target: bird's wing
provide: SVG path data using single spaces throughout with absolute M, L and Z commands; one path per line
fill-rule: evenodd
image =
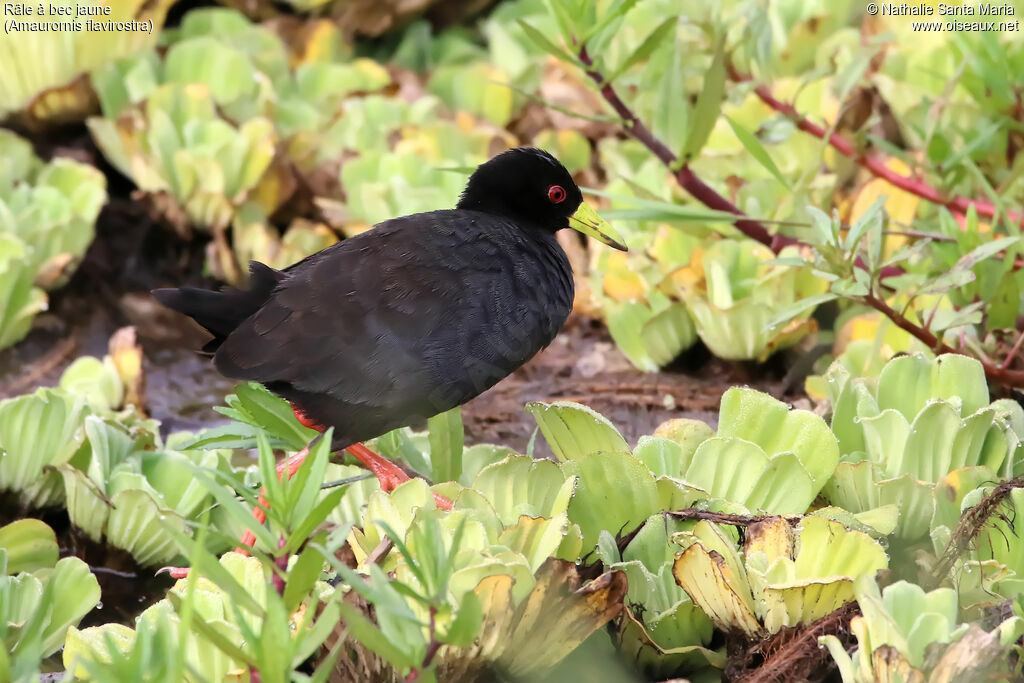
M 325 394 L 346 404 L 379 407 L 427 403 L 446 381 L 459 381 L 458 377 L 439 377 L 437 357 L 446 355 L 443 346 L 470 342 L 453 338 L 472 328 L 473 317 L 490 317 L 489 306 L 471 295 L 467 283 L 480 280 L 482 272 L 514 268 L 500 259 L 482 259 L 489 237 L 463 212 L 433 212 L 387 221 L 368 233 L 344 241 L 291 267 L 268 301 L 229 336 L 216 354 L 217 367 L 226 376 L 268 383 L 285 383 L 304 393 Z M 451 397 L 460 403 L 471 396 Z M 470 240 L 475 248 L 465 249 Z

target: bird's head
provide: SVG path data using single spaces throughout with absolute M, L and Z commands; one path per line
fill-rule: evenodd
M 581 192 L 564 166 L 548 152 L 534 148 L 514 148 L 498 155 L 478 167 L 471 176 L 456 208 L 477 210 L 520 220 L 554 231 L 569 227 L 617 249 L 626 250 L 621 237 L 583 200 Z

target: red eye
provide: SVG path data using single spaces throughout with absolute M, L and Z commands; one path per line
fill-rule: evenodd
M 560 203 L 566 199 L 567 194 L 564 188 L 558 185 L 552 185 L 548 190 L 547 194 L 550 201 L 556 204 Z

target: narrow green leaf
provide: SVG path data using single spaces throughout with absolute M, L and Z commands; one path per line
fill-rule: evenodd
M 252 596 L 213 555 L 170 527 L 166 527 L 171 534 L 176 536 L 179 542 L 186 550 L 185 555 L 190 558 L 191 570 L 208 579 L 228 595 L 232 603 L 247 610 L 254 615 L 262 619 L 265 615 L 263 608 Z M 168 592 L 168 597 L 175 594 Z
M 660 139 L 674 152 L 681 149 L 685 146 L 690 120 L 690 105 L 686 87 L 685 50 L 679 49 L 671 51 L 669 55 L 656 55 L 654 59 L 664 58 L 661 77 L 657 79 L 654 110 L 651 115 L 651 127 L 654 134 Z
M 286 610 L 290 613 L 294 612 L 298 607 L 309 595 L 324 566 L 324 558 L 316 548 L 308 547 L 301 554 L 288 572 L 283 596 Z
M 458 647 L 467 647 L 471 645 L 479 633 L 483 620 L 483 607 L 481 601 L 474 592 L 469 591 L 462 598 L 458 610 L 447 631 L 441 638 L 441 642 Z
M 426 587 L 428 582 L 422 568 L 410 551 L 403 538 L 388 524 L 382 520 L 373 520 L 373 522 L 379 526 L 390 539 L 396 548 L 404 558 L 409 568 L 414 574 L 421 585 Z
M 682 205 L 663 200 L 647 199 L 626 195 L 613 194 L 584 187 L 582 191 L 587 194 L 606 198 L 616 203 L 631 205 L 637 209 L 626 208 L 620 209 L 602 210 L 602 216 L 607 217 L 612 214 L 625 218 L 622 214 L 643 209 L 649 210 L 651 215 L 668 216 L 668 220 L 704 222 L 721 222 L 732 223 L 737 220 L 736 214 L 690 205 Z
M 767 323 L 766 328 L 771 329 L 785 324 L 805 311 L 827 302 L 837 299 L 838 295 L 834 293 L 824 293 L 801 299 L 795 302 L 781 311 Z
M 236 645 L 219 630 L 210 625 L 199 614 L 194 614 L 192 618 L 192 627 L 208 640 L 218 649 L 228 656 L 249 666 L 255 666 L 256 662 L 252 656 Z M 166 597 L 176 612 L 180 613 L 183 608 L 183 602 L 180 596 L 172 592 L 168 592 Z
M 550 0 L 549 4 L 559 27 L 562 37 L 566 44 L 570 44 L 574 36 L 578 18 L 580 13 L 578 10 L 573 14 L 566 6 L 566 0 Z
M 847 235 L 845 243 L 845 249 L 851 251 L 855 249 L 859 241 L 865 232 L 870 228 L 874 228 L 881 229 L 881 213 L 886 202 L 887 196 L 883 195 L 878 198 L 857 220 L 850 228 Z
M 333 428 L 327 431 L 316 443 L 293 476 L 289 479 L 282 481 L 286 495 L 286 511 L 287 524 L 291 526 L 308 515 L 317 503 L 329 459 L 329 447 L 333 434 Z
M 534 27 L 519 18 L 517 21 L 529 38 L 539 47 L 550 54 L 560 59 L 569 63 L 576 63 L 577 60 L 567 52 L 550 41 L 544 34 Z
M 458 480 L 462 472 L 462 461 L 464 446 L 464 428 L 460 408 L 457 407 L 428 419 L 428 424 L 431 464 L 432 468 L 432 479 L 436 483 Z
M 275 517 L 284 512 L 281 508 L 287 505 L 282 484 L 277 474 L 275 456 L 264 433 L 259 433 L 257 437 L 258 451 L 258 464 L 262 485 L 266 491 L 265 497 L 274 507 Z
M 391 664 L 400 671 L 411 666 L 415 663 L 407 653 L 389 641 L 382 631 L 368 620 L 356 607 L 344 602 L 338 603 L 345 624 L 352 636 L 361 644 L 365 646 Z
M 583 43 L 588 43 L 592 37 L 596 36 L 611 24 L 615 20 L 623 16 L 635 6 L 638 0 L 613 0 L 612 4 L 598 22 L 589 28 L 584 35 Z
M 651 32 L 632 54 L 627 57 L 613 72 L 605 77 L 604 84 L 610 84 L 619 76 L 630 68 L 648 57 L 668 38 L 674 38 L 679 17 L 673 16 L 666 19 Z
M 431 475 L 431 468 L 424 455 L 411 440 L 405 428 L 393 430 L 377 438 L 375 444 L 379 453 L 388 458 L 402 461 L 422 476 L 426 477 Z
M 689 133 L 682 157 L 683 161 L 688 161 L 696 156 L 704 146 L 720 114 L 726 78 L 724 43 L 720 40 L 715 49 L 715 53 L 711 64 L 705 76 L 703 88 L 698 96 Z
M 1021 238 L 1017 236 L 1011 236 L 984 243 L 959 259 L 954 268 L 971 268 L 980 262 L 993 256 L 1000 252 L 1009 248 L 1015 244 L 1020 244 Z
M 238 523 L 254 533 L 257 539 L 268 549 L 276 548 L 275 539 L 268 529 L 254 518 L 251 511 L 243 504 L 229 491 L 215 482 L 203 472 L 197 470 L 194 477 L 203 484 L 224 510 L 228 514 Z
M 340 609 L 337 601 L 332 601 L 325 604 L 319 617 L 310 629 L 304 625 L 299 629 L 302 635 L 293 654 L 291 665 L 293 669 L 297 669 L 317 651 L 321 649 L 326 640 L 337 627 L 340 620 Z M 306 613 L 311 615 L 316 611 L 310 608 Z M 344 644 L 346 639 L 339 639 L 338 644 Z
M 237 405 L 233 407 L 239 408 L 249 415 L 257 425 L 268 431 L 271 435 L 287 442 L 292 450 L 300 450 L 318 433 L 314 430 L 305 427 L 299 423 L 287 401 L 272 394 L 263 386 L 255 383 L 249 383 L 236 386 Z
M 755 135 L 748 131 L 729 116 L 725 115 L 726 120 L 732 128 L 737 137 L 749 153 L 784 186 L 788 189 L 793 189 L 771 158 L 767 151 Z
M 282 552 L 292 553 L 304 543 L 316 527 L 322 523 L 326 518 L 338 505 L 345 492 L 345 487 L 339 487 L 325 496 L 294 528 L 287 540 Z

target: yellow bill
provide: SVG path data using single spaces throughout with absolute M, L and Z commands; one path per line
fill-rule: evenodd
M 570 227 L 607 245 L 621 251 L 629 250 L 624 244 L 622 238 L 607 221 L 600 217 L 594 209 L 585 202 L 582 202 L 575 213 L 569 219 Z

